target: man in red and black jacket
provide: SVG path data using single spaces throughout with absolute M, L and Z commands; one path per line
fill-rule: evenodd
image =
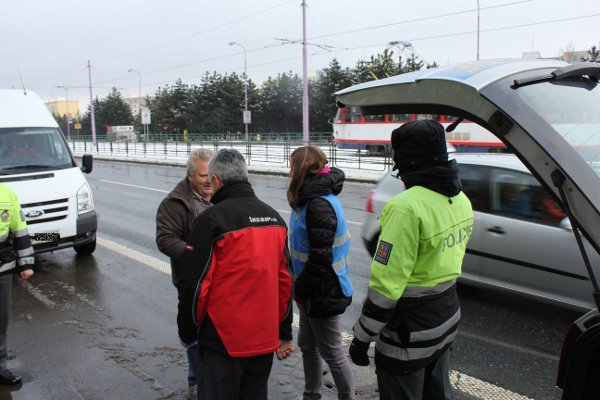
M 275 352 L 280 360 L 287 357 L 293 350 L 291 301 L 292 283 L 287 245 L 287 228 L 285 222 L 274 209 L 257 198 L 248 180 L 245 160 L 237 150 L 222 149 L 210 161 L 208 171 L 213 187 L 212 207 L 202 213 L 195 221 L 189 241 L 194 267 L 180 271 L 186 278 L 198 282 L 194 289 L 193 306 L 194 321 L 179 321 L 180 338 L 186 343 L 198 340 L 199 348 L 197 374 L 199 399 L 236 399 L 240 398 L 262 400 L 268 399 L 268 380 Z

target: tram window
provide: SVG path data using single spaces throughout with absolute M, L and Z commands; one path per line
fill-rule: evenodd
M 384 122 L 385 120 L 385 116 L 382 114 L 378 115 L 365 115 L 364 117 L 364 121 L 367 122 Z
M 457 120 L 457 117 L 449 115 L 444 115 L 443 117 L 445 122 L 451 123 Z
M 389 115 L 388 116 L 388 120 L 391 122 L 407 122 L 411 121 L 411 114 L 391 114 Z
M 440 121 L 440 115 L 436 114 L 417 114 L 416 117 L 417 120 L 429 120 Z
M 344 122 L 348 123 L 349 122 L 358 123 L 356 122 L 361 122 L 361 118 L 360 109 L 359 107 L 351 106 L 350 107 L 346 107 L 344 113 Z

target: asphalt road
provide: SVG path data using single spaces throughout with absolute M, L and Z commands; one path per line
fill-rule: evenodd
M 9 335 L 9 346 L 17 356 L 9 365 L 23 375 L 26 383 L 16 391 L 0 390 L 0 399 L 135 399 L 184 398 L 186 359 L 177 339 L 175 322 L 176 293 L 170 282 L 167 259 L 154 246 L 155 212 L 160 201 L 185 174 L 184 168 L 96 161 L 94 172 L 88 176 L 99 217 L 98 247 L 92 257 L 78 257 L 69 249 L 39 256 L 35 275 L 30 282 L 20 283 L 15 280 L 12 318 Z M 463 314 L 463 322 L 458 340 L 454 344 L 451 359 L 453 378 L 457 382 L 457 398 L 508 399 L 559 399 L 554 383 L 562 338 L 569 325 L 581 313 L 536 302 L 526 298 L 460 285 L 460 292 Z M 364 206 L 370 185 L 347 183 L 341 195 L 353 240 L 351 251 L 352 271 L 351 278 L 356 290 L 353 304 L 344 315 L 343 328 L 349 332 L 360 311 L 368 282 L 370 259 L 360 240 L 360 227 L 365 215 Z M 287 219 L 290 210 L 285 198 L 286 177 L 251 176 L 251 181 L 259 197 L 269 203 Z

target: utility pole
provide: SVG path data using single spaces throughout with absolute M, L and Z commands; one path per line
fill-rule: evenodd
M 303 143 L 305 146 L 309 144 L 309 114 L 308 91 L 308 83 L 307 60 L 307 54 L 306 31 L 306 1 L 302 0 L 303 37 L 302 41 L 303 47 Z
M 477 60 L 479 60 L 479 45 L 480 27 L 480 7 L 479 0 L 477 0 Z
M 90 118 L 91 122 L 92 140 L 92 146 L 93 148 L 96 144 L 96 135 L 95 118 L 94 105 L 92 89 L 91 68 L 91 64 L 89 59 L 88 61 L 88 72 L 89 82 L 90 104 Z

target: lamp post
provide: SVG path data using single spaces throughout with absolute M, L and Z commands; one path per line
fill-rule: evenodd
M 480 7 L 479 0 L 477 0 L 477 60 L 479 60 L 479 43 L 480 25 Z
M 243 45 L 234 41 L 227 43 L 231 46 L 236 45 L 243 49 L 244 57 L 244 72 L 243 76 L 244 86 L 244 114 L 246 115 L 248 111 L 248 93 L 247 70 L 247 60 L 246 53 L 247 55 L 246 49 Z M 244 117 L 245 135 L 245 139 L 248 143 L 248 123 Z
M 141 121 L 141 97 L 142 99 L 141 90 L 141 76 L 140 72 L 134 69 L 128 69 L 128 72 L 133 72 L 137 73 L 139 81 L 138 103 L 138 116 L 140 119 Z
M 69 86 L 61 85 L 55 87 L 59 88 L 63 88 L 65 89 L 66 97 L 66 113 L 67 131 L 67 140 L 70 140 L 70 122 L 69 103 L 69 99 L 68 92 Z

